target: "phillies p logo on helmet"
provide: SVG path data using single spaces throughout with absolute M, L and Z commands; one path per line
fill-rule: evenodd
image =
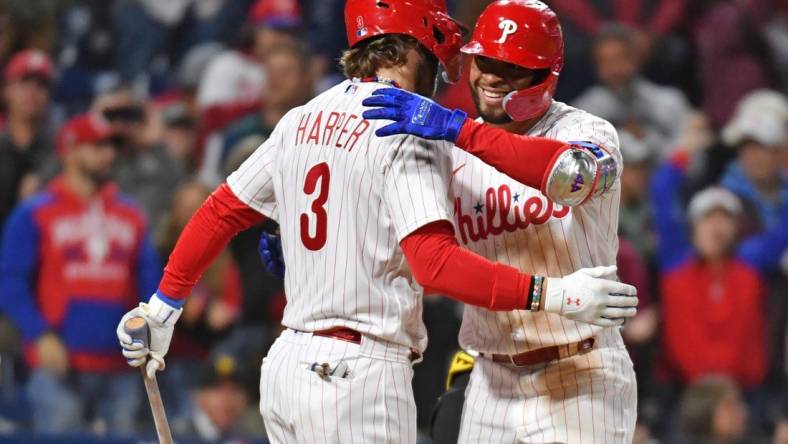
M 504 19 L 499 23 L 499 27 L 502 31 L 500 38 L 495 42 L 499 43 L 503 43 L 507 41 L 508 36 L 516 32 L 517 28 L 517 24 L 513 21 L 508 19 Z

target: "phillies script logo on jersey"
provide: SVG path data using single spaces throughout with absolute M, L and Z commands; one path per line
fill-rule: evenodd
M 459 229 L 463 243 L 485 239 L 490 235 L 498 235 L 504 232 L 513 232 L 519 229 L 524 229 L 533 224 L 541 225 L 549 221 L 551 217 L 562 219 L 569 213 L 570 208 L 566 206 L 555 204 L 544 196 L 538 195 L 525 198 L 518 193 L 512 194 L 510 187 L 504 183 L 497 188 L 489 187 L 486 192 L 484 202 L 471 202 L 470 210 L 467 215 L 463 209 L 463 202 L 461 197 L 455 197 L 455 210 L 456 224 Z

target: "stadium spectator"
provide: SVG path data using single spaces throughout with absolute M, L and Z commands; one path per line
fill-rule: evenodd
M 724 188 L 714 187 L 696 194 L 689 203 L 687 221 L 684 214 L 681 196 L 688 183 L 687 170 L 695 155 L 710 147 L 710 139 L 696 136 L 682 138 L 683 145 L 654 172 L 650 190 L 659 242 L 658 263 L 660 269 L 664 326 L 663 343 L 668 365 L 680 382 L 686 383 L 711 372 L 726 374 L 748 389 L 755 389 L 765 379 L 766 363 L 764 280 L 788 245 L 788 230 L 783 229 L 788 220 L 788 210 L 778 216 L 783 222 L 777 226 L 754 233 L 743 231 L 744 211 L 741 199 Z M 739 359 L 746 350 L 748 360 Z
M 228 335 L 240 314 L 242 293 L 240 274 L 229 252 L 225 250 L 209 268 L 195 287 L 184 309 L 180 320 L 183 324 L 174 335 L 169 354 L 172 358 L 167 362 L 167 372 L 161 374 L 162 391 L 170 420 L 174 423 L 183 421 L 191 415 L 191 403 L 189 389 L 198 382 L 193 368 L 207 358 L 213 346 Z M 173 196 L 171 207 L 162 224 L 163 229 L 158 235 L 157 246 L 161 257 L 168 257 L 175 246 L 175 242 L 191 216 L 196 211 L 209 195 L 209 190 L 199 183 L 192 181 L 182 185 Z
M 744 202 L 748 209 L 748 214 L 757 215 L 749 228 L 750 232 L 776 228 L 781 221 L 781 216 L 788 207 L 788 180 L 783 173 L 784 167 L 782 161 L 788 148 L 788 100 L 784 95 L 771 91 L 757 91 L 744 97 L 735 114 L 723 129 L 722 138 L 727 146 L 735 148 L 738 154 L 736 160 L 728 166 L 721 179 L 721 184 L 738 195 Z M 777 268 L 777 257 L 772 264 L 772 268 Z
M 184 328 L 180 331 L 193 339 L 192 348 L 197 348 L 199 358 L 207 356 L 210 346 L 228 332 L 240 313 L 241 297 L 241 289 L 239 272 L 229 253 L 223 252 L 209 268 L 195 287 L 181 317 Z M 162 257 L 167 257 L 174 248 L 178 237 L 190 218 L 210 194 L 209 189 L 197 182 L 187 182 L 178 189 L 172 200 L 172 207 L 167 217 L 165 227 L 158 243 Z M 172 351 L 177 353 L 175 340 Z
M 268 137 L 278 121 L 291 109 L 307 102 L 313 95 L 313 84 L 310 71 L 309 55 L 302 45 L 290 45 L 272 49 L 266 63 L 267 81 L 263 93 L 267 100 L 259 111 L 232 124 L 225 130 L 221 138 L 211 139 L 207 145 L 202 167 L 201 180 L 206 183 L 217 184 L 224 180 L 222 173 L 222 167 L 237 148 L 239 143 L 250 136 Z
M 160 263 L 150 241 L 144 216 L 132 201 L 120 193 L 110 179 L 115 154 L 109 125 L 96 115 L 81 115 L 67 122 L 58 135 L 58 153 L 63 163 L 63 173 L 44 190 L 17 206 L 6 224 L 0 256 L 0 308 L 8 314 L 22 334 L 27 360 L 32 369 L 27 391 L 32 406 L 33 426 L 35 432 L 63 432 L 87 429 L 88 411 L 93 413 L 92 430 L 110 430 L 116 434 L 131 433 L 134 428 L 134 413 L 141 403 L 138 374 L 130 370 L 118 353 L 115 338 L 102 332 L 111 332 L 123 313 L 153 292 L 160 277 Z
M 152 62 L 157 55 L 169 56 L 170 60 L 177 61 L 189 46 L 209 41 L 231 40 L 237 33 L 237 23 L 241 20 L 249 6 L 250 0 L 170 0 L 166 1 L 154 0 L 134 0 L 117 3 L 113 19 L 114 26 L 117 30 L 118 40 L 115 55 L 115 63 L 120 72 L 122 81 L 130 83 L 149 73 Z
M 681 384 L 687 384 L 709 374 L 725 374 L 747 389 L 756 389 L 764 380 L 766 371 L 765 312 L 763 280 L 755 268 L 735 255 L 738 218 L 742 216 L 742 207 L 737 197 L 728 191 L 720 188 L 709 188 L 695 195 L 690 203 L 688 212 L 691 223 L 692 251 L 685 251 L 690 245 L 678 245 L 683 239 L 682 226 L 661 213 L 670 212 L 674 218 L 681 214 L 676 208 L 676 188 L 666 180 L 661 190 L 666 196 L 654 199 L 657 224 L 660 237 L 662 307 L 663 311 L 663 349 L 667 366 L 673 378 Z M 657 172 L 655 182 L 662 181 L 666 172 Z
M 163 143 L 167 153 L 178 165 L 178 169 L 188 175 L 194 172 L 197 167 L 196 153 L 199 134 L 199 122 L 197 117 L 184 101 L 175 101 L 163 107 L 160 111 L 164 126 L 163 136 Z
M 53 68 L 51 60 L 44 52 L 37 50 L 26 50 L 16 54 L 6 66 L 4 73 L 3 101 L 5 105 L 5 126 L 0 133 L 0 227 L 20 197 L 24 197 L 37 190 L 43 175 L 48 175 L 46 170 L 52 170 L 50 159 L 53 153 L 53 141 L 48 126 L 48 110 L 50 102 L 50 87 L 53 77 Z
M 214 354 L 200 370 L 198 387 L 193 391 L 194 407 L 191 420 L 175 431 L 185 436 L 193 436 L 205 442 L 223 442 L 250 436 L 252 431 L 245 425 L 244 418 L 250 401 L 242 385 L 243 380 L 240 374 L 239 362 L 233 355 L 221 351 Z
M 683 94 L 677 88 L 656 85 L 642 77 L 640 73 L 640 64 L 638 60 L 636 34 L 633 30 L 622 25 L 610 25 L 601 29 L 595 38 L 593 51 L 599 84 L 590 88 L 574 101 L 573 105 L 599 116 L 609 121 L 618 129 L 624 129 L 646 144 L 652 156 L 659 158 L 667 154 L 670 148 L 675 147 L 681 130 L 690 113 L 690 108 Z
M 748 413 L 746 404 L 742 402 L 740 391 L 732 380 L 724 377 L 714 376 L 709 376 L 692 384 L 683 395 L 679 408 L 680 440 L 681 444 L 729 444 L 751 442 L 746 439 Z
M 655 239 L 651 211 L 648 196 L 648 185 L 654 162 L 652 154 L 645 144 L 625 130 L 620 130 L 619 134 L 620 144 L 625 166 L 621 178 L 621 197 L 619 215 L 619 232 L 631 245 L 642 259 L 648 265 L 653 263 L 655 251 Z
M 634 28 L 642 28 L 650 35 L 663 35 L 675 28 L 684 17 L 686 0 L 663 0 L 652 2 L 638 0 L 620 1 L 598 0 L 551 0 L 551 4 L 562 19 L 562 21 L 571 22 L 589 36 L 596 35 L 608 22 L 618 22 Z
M 185 178 L 185 171 L 180 168 L 178 162 L 170 156 L 162 141 L 163 123 L 149 110 L 149 105 L 140 101 L 129 89 L 117 88 L 97 97 L 92 110 L 103 115 L 110 125 L 119 145 L 118 158 L 114 166 L 113 176 L 121 189 L 136 199 L 143 207 L 153 229 L 157 229 L 174 193 L 178 186 Z
M 347 40 L 343 13 L 345 0 L 301 0 L 303 15 L 305 38 L 313 54 L 312 60 L 313 76 L 317 93 L 323 92 L 344 79 L 339 66 L 335 61 L 340 53 L 346 48 Z
M 593 83 L 593 77 L 587 72 L 594 59 L 588 55 L 592 52 L 592 39 L 610 23 L 620 23 L 635 31 L 635 53 L 637 62 L 649 68 L 649 74 L 656 74 L 660 79 L 664 78 L 671 84 L 682 80 L 681 75 L 687 73 L 681 69 L 682 59 L 686 58 L 688 44 L 679 37 L 680 27 L 686 13 L 687 6 L 692 3 L 685 0 L 554 0 L 549 2 L 560 18 L 565 38 L 569 43 L 565 46 L 566 58 L 566 65 L 561 75 L 563 87 L 559 86 L 560 97 L 571 100 Z
M 736 105 L 743 96 L 756 89 L 772 87 L 777 80 L 777 73 L 773 71 L 776 65 L 771 54 L 771 49 L 764 35 L 762 21 L 774 11 L 770 1 L 749 1 L 716 0 L 712 1 L 697 2 L 700 8 L 692 31 L 698 57 L 698 67 L 702 101 L 701 107 L 715 129 L 721 128 L 731 117 Z
M 56 39 L 57 29 L 57 20 L 62 4 L 56 0 L 39 0 L 35 1 L 21 0 L 5 0 L 0 3 L 0 63 L 6 63 L 14 52 L 21 48 L 35 48 L 44 51 L 51 50 Z
M 211 60 L 201 80 L 197 96 L 197 103 L 201 110 L 205 134 L 210 134 L 225 127 L 228 123 L 256 110 L 262 100 L 261 93 L 266 82 L 265 65 L 269 53 L 275 48 L 295 44 L 297 31 L 301 24 L 300 8 L 295 0 L 258 0 L 252 7 L 247 18 L 247 26 L 252 28 L 252 42 L 250 48 L 227 49 Z
M 249 12 L 249 20 L 255 26 L 254 41 L 254 55 L 261 63 L 266 63 L 268 56 L 277 48 L 294 44 L 297 40 L 297 35 L 302 25 L 302 18 L 301 9 L 297 0 L 257 0 Z

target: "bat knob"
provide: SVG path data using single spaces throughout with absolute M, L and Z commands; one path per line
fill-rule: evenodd
M 147 348 L 150 340 L 150 332 L 147 323 L 144 318 L 138 316 L 128 319 L 124 324 L 124 331 L 131 337 L 134 342 L 142 342 Z

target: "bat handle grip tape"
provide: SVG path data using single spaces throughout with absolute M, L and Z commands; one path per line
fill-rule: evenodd
M 124 331 L 131 337 L 133 342 L 140 342 L 147 348 L 150 341 L 150 332 L 147 323 L 143 317 L 134 317 L 127 320 L 124 324 Z

